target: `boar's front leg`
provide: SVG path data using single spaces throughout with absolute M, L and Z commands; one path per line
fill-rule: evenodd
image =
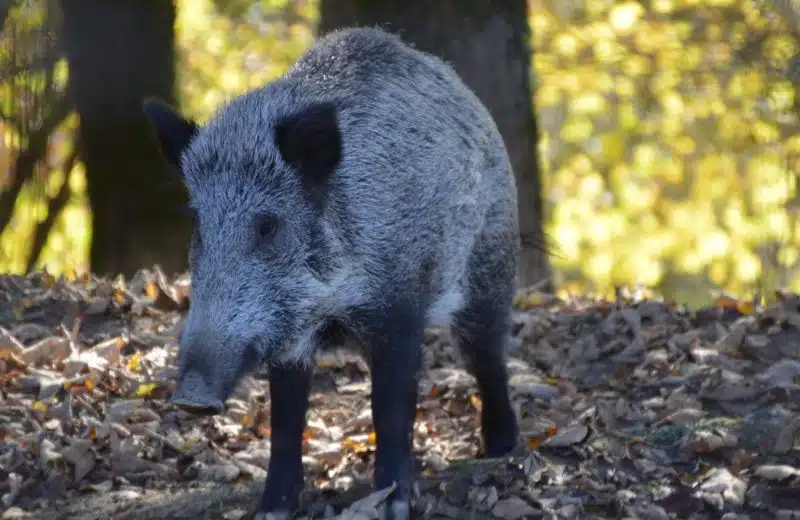
M 294 365 L 275 365 L 270 366 L 268 377 L 269 381 L 271 408 L 270 422 L 271 432 L 271 450 L 266 482 L 256 518 L 266 518 L 266 513 L 272 513 L 275 519 L 289 519 L 292 514 L 304 485 L 302 461 L 302 443 L 309 397 L 310 385 L 313 368 Z
M 423 310 L 413 303 L 402 302 L 383 306 L 379 311 L 371 311 L 361 317 L 362 336 L 370 363 L 372 386 L 371 404 L 373 423 L 376 434 L 376 452 L 374 482 L 376 490 L 383 489 L 395 483 L 397 487 L 395 491 L 384 504 L 380 513 L 380 520 L 406 520 L 410 517 L 409 500 L 414 479 L 412 453 L 413 429 L 416 412 L 417 388 L 417 377 L 421 362 L 424 327 Z

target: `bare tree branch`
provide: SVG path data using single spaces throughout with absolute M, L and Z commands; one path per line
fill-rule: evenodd
M 38 261 L 50 233 L 57 218 L 65 207 L 71 194 L 69 183 L 69 175 L 73 168 L 78 158 L 78 152 L 80 144 L 76 138 L 71 155 L 65 161 L 62 167 L 65 176 L 64 181 L 57 194 L 49 200 L 47 215 L 45 219 L 37 224 L 34 235 L 33 243 L 31 247 L 31 251 L 27 261 L 26 272 L 31 272 Z
M 25 73 L 30 73 L 40 71 L 44 69 L 51 69 L 58 61 L 62 57 L 59 52 L 53 51 L 55 52 L 49 52 L 44 55 L 23 64 L 14 65 L 10 65 L 4 68 L 0 68 L 0 81 L 6 80 L 14 76 Z
M 51 112 L 39 128 L 30 135 L 28 147 L 17 157 L 13 173 L 13 182 L 8 189 L 0 193 L 0 235 L 4 231 L 11 219 L 16 200 L 25 182 L 32 178 L 37 164 L 43 157 L 46 152 L 49 138 L 54 129 L 70 114 L 71 106 L 66 96 L 61 95 L 53 101 Z
M 13 0 L 0 0 L 0 33 L 1 35 L 6 21 L 12 8 L 17 1 Z

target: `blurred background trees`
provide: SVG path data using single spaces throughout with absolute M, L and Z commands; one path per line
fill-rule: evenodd
M 156 96 L 176 105 L 175 44 L 174 30 L 176 11 L 172 1 L 142 2 L 138 0 L 62 0 L 59 5 L 63 14 L 61 41 L 69 69 L 69 99 L 77 113 L 80 122 L 75 137 L 79 143 L 78 154 L 85 167 L 88 200 L 92 218 L 92 226 L 89 265 L 96 274 L 114 275 L 120 273 L 130 276 L 143 266 L 159 263 L 168 273 L 185 269 L 190 221 L 181 209 L 187 203 L 178 172 L 169 172 L 150 127 L 142 111 L 142 99 L 148 96 Z
M 544 239 L 537 223 L 543 223 L 554 256 L 550 257 L 556 288 L 608 293 L 615 285 L 643 283 L 683 302 L 698 303 L 715 287 L 745 294 L 785 285 L 800 290 L 796 177 L 800 139 L 797 133 L 800 18 L 795 0 L 655 0 L 564 3 L 548 0 L 422 2 L 418 0 L 185 0 L 154 2 L 83 0 L 1 0 L 0 71 L 0 270 L 18 272 L 43 265 L 56 274 L 87 270 L 127 274 L 158 261 L 168 272 L 185 268 L 186 227 L 180 182 L 161 161 L 139 108 L 141 97 L 154 94 L 177 103 L 187 113 L 203 121 L 225 99 L 277 77 L 320 34 L 345 24 L 381 24 L 452 63 L 492 111 L 507 142 L 519 179 L 523 233 L 533 247 Z M 546 257 L 530 246 L 525 261 L 525 282 L 535 282 L 551 272 Z

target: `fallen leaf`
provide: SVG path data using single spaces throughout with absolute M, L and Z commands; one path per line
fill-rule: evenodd
M 519 497 L 513 496 L 498 501 L 492 509 L 492 513 L 497 517 L 507 520 L 517 520 L 537 516 L 541 512 Z
M 780 481 L 800 475 L 800 470 L 792 466 L 786 465 L 763 465 L 756 468 L 752 474 L 757 477 L 772 481 Z
M 555 447 L 561 447 L 568 446 L 585 441 L 589 433 L 589 427 L 582 423 L 573 423 L 565 428 L 561 429 L 554 435 L 541 443 L 542 446 Z
M 152 393 L 159 388 L 159 383 L 148 383 L 146 384 L 140 384 L 137 389 L 133 396 L 135 398 L 142 398 L 151 396 Z

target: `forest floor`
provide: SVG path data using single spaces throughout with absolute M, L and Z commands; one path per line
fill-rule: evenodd
M 500 460 L 479 459 L 478 391 L 445 336 L 431 330 L 426 339 L 425 370 L 419 394 L 415 439 L 419 476 L 413 507 L 415 518 L 461 519 L 606 518 L 747 519 L 800 517 L 800 321 L 800 297 L 779 292 L 775 303 L 763 309 L 728 298 L 719 298 L 715 307 L 690 311 L 658 300 L 619 296 L 618 301 L 558 298 L 530 292 L 515 305 L 515 349 L 509 363 L 512 394 L 523 436 L 520 454 Z M 45 273 L 0 277 L 0 518 L 73 519 L 251 519 L 263 485 L 269 454 L 269 397 L 265 381 L 249 377 L 239 388 L 224 416 L 195 418 L 165 403 L 174 386 L 177 335 L 188 304 L 189 288 L 185 280 L 168 281 L 157 271 L 143 271 L 124 286 L 107 279 L 56 280 Z M 297 518 L 371 519 L 381 496 L 369 492 L 374 446 L 368 400 L 370 381 L 364 361 L 351 353 L 335 352 L 319 356 L 305 438 L 306 491 Z

